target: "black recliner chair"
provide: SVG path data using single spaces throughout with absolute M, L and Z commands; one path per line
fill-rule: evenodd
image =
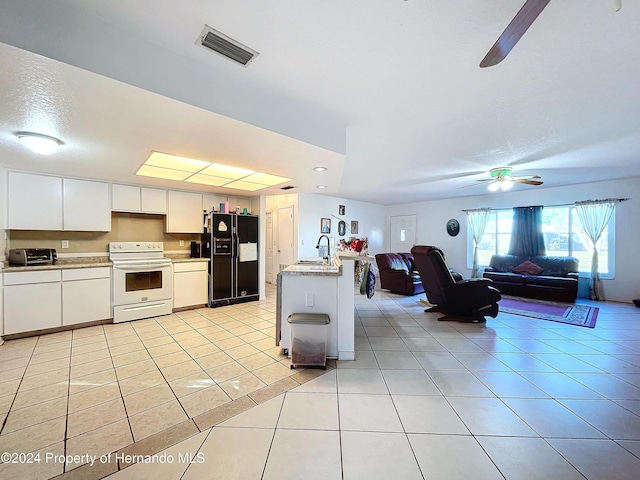
M 496 317 L 499 311 L 498 302 L 501 298 L 500 291 L 491 286 L 492 281 L 482 278 L 476 278 L 456 281 L 453 277 L 445 262 L 443 252 L 435 246 L 414 246 L 411 250 L 415 264 L 420 274 L 421 279 L 428 301 L 437 307 L 427 310 L 441 312 L 446 315 L 438 320 L 460 320 L 478 323 L 485 322 L 485 316 Z

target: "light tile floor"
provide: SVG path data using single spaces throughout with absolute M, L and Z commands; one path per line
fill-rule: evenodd
M 212 310 L 206 309 L 118 326 L 103 326 L 101 335 L 90 335 L 82 330 L 7 343 L 0 348 L 0 413 L 6 417 L 0 437 L 0 449 L 62 456 L 87 453 L 154 454 L 153 463 L 132 463 L 130 459 L 105 458 L 106 464 L 72 469 L 63 478 L 160 479 L 390 478 L 569 479 L 636 479 L 640 470 L 640 310 L 632 305 L 602 303 L 595 330 L 503 314 L 485 324 L 443 323 L 417 303 L 421 296 L 403 297 L 379 291 L 371 300 L 356 295 L 356 362 L 337 362 L 337 370 L 293 372 L 272 342 L 274 310 L 272 289 L 268 301 Z M 41 463 L 22 467 L 31 478 L 49 478 L 61 473 L 64 465 Z M 0 466 L 0 478 L 12 478 L 14 464 Z M 83 462 L 68 459 L 67 470 Z

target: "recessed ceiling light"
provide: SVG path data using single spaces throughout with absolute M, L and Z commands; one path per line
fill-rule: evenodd
M 26 147 L 38 154 L 49 154 L 54 152 L 57 148 L 63 144 L 63 142 L 57 138 L 41 134 L 29 132 L 16 132 L 15 134 L 22 142 Z
M 327 168 L 322 166 L 319 166 L 314 168 L 314 171 L 319 172 L 323 172 L 327 170 Z
M 317 185 L 317 187 L 315 188 L 321 189 L 325 189 L 328 187 L 325 185 Z

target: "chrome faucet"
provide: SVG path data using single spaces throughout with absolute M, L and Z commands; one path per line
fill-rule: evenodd
M 321 235 L 318 240 L 316 247 L 318 250 L 320 247 L 320 243 L 323 237 L 327 240 L 327 254 L 325 258 L 330 259 L 330 241 L 328 236 L 326 235 Z

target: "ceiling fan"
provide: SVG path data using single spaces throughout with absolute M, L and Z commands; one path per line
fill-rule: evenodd
M 538 179 L 542 178 L 538 175 L 520 176 L 512 176 L 512 167 L 499 167 L 490 170 L 490 178 L 477 180 L 480 183 L 487 184 L 490 191 L 506 191 L 512 188 L 513 184 L 517 183 L 536 186 L 542 185 L 544 183 Z
M 508 54 L 543 10 L 549 4 L 550 0 L 527 0 L 480 63 L 481 68 L 493 66 L 501 62 Z
M 524 4 L 486 55 L 480 63 L 481 68 L 493 66 L 501 62 L 508 54 L 544 9 L 550 2 L 550 0 L 526 0 Z M 615 13 L 622 9 L 622 0 L 613 0 Z

